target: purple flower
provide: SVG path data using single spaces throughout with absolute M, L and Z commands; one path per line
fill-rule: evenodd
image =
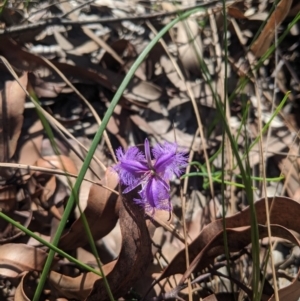
M 140 199 L 134 199 L 135 202 L 143 206 L 146 211 L 158 209 L 171 211 L 172 208 L 169 200 L 170 196 L 170 187 L 168 183 L 174 175 L 179 176 L 187 165 L 187 158 L 185 153 L 178 151 L 176 143 L 170 143 L 158 144 L 152 148 L 152 153 L 155 160 L 151 160 L 151 154 L 148 139 L 145 139 L 144 147 L 145 151 L 145 156 L 136 146 L 129 147 L 127 151 L 123 152 L 122 148 L 117 149 L 116 154 L 119 161 L 114 167 L 114 170 L 118 172 L 120 181 L 121 184 L 127 186 L 123 192 L 126 193 L 141 185 L 141 190 L 139 191 Z

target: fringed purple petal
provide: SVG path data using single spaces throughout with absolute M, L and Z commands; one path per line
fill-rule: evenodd
M 165 142 L 163 145 L 159 144 L 153 148 L 153 154 L 156 161 L 154 165 L 154 170 L 159 174 L 165 179 L 171 179 L 173 175 L 179 176 L 182 174 L 183 170 L 187 165 L 187 158 L 185 152 L 179 151 L 176 143 L 171 143 Z
M 119 163 L 113 167 L 116 172 L 117 172 L 119 177 L 120 183 L 129 187 L 130 187 L 130 190 L 127 191 L 127 192 L 133 189 L 133 188 L 138 186 L 140 182 L 140 177 L 139 177 L 135 174 L 129 172 L 121 167 L 121 164 Z
M 152 164 L 150 146 L 147 138 L 144 145 L 145 151 L 145 155 L 136 147 L 131 147 L 125 152 L 120 148 L 115 152 L 119 161 L 114 167 L 114 170 L 118 172 L 120 183 L 127 186 L 122 193 L 126 193 L 141 185 L 142 189 L 139 191 L 140 199 L 133 199 L 136 203 L 141 205 L 146 211 L 154 213 L 155 209 L 162 210 L 166 210 L 171 211 L 172 209 L 169 199 L 170 188 L 167 180 L 171 179 L 173 175 L 179 176 L 187 164 L 187 158 L 185 153 L 178 151 L 177 144 L 175 143 L 165 143 L 161 145 L 156 145 L 153 149 L 153 153 L 155 160 L 155 165 Z
M 129 159 L 134 160 L 141 161 L 145 161 L 145 155 L 135 146 L 131 146 L 133 147 L 129 147 L 125 153 L 121 147 L 116 150 L 116 154 L 118 161 L 127 160 Z
M 166 188 L 170 186 L 165 182 L 165 181 L 160 178 L 159 178 L 152 176 L 143 187 L 141 191 L 139 193 L 141 197 L 141 201 L 139 203 L 145 207 L 151 208 L 154 209 L 166 210 L 165 201 L 165 200 L 169 200 L 170 196 L 169 193 L 169 189 Z
M 122 148 L 117 149 L 116 154 L 119 161 L 113 168 L 119 174 L 120 183 L 128 186 L 125 191 L 129 192 L 138 186 L 148 169 L 145 157 L 138 149 L 137 147 L 130 147 L 124 154 Z
M 130 173 L 139 175 L 149 171 L 149 169 L 145 162 L 141 162 L 133 160 L 123 160 L 119 163 L 121 168 L 125 170 Z
M 143 177 L 138 178 L 131 183 L 133 184 L 128 185 L 128 187 L 123 190 L 124 195 L 125 194 L 129 192 L 134 189 L 140 185 L 145 185 L 148 181 L 151 176 L 150 174 L 146 174 L 146 175 L 141 176 Z

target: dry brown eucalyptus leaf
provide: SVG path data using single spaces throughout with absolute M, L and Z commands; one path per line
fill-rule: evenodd
M 14 81 L 6 81 L 5 83 L 4 90 L 2 90 L 0 100 L 0 121 L 1 119 L 0 146 L 1 150 L 0 155 L 0 162 L 7 162 L 14 155 L 19 137 L 20 135 L 24 117 L 23 118 L 24 105 L 26 97 L 25 93 L 17 81 L 13 80 Z M 27 85 L 27 73 L 25 73 L 18 79 L 25 89 Z
M 172 233 L 177 231 L 170 226 L 172 224 L 173 214 L 172 212 L 169 212 L 165 210 L 156 210 L 153 216 L 150 216 L 148 220 L 146 222 L 150 236 L 151 237 L 153 237 L 155 231 L 158 227 L 162 227 L 166 230 Z M 176 232 L 175 236 L 177 234 Z
M 187 271 L 186 268 L 184 250 L 179 252 L 160 277 L 160 280 L 168 276 L 179 273 L 184 273 L 183 277 L 181 281 L 184 282 L 192 271 L 205 268 L 210 262 L 212 263 L 215 257 L 224 253 L 223 231 L 222 220 L 217 220 L 204 228 L 198 237 L 189 246 L 189 256 L 191 263 Z M 285 238 L 297 245 L 300 243 L 291 231 L 300 232 L 300 226 L 296 219 L 300 213 L 300 203 L 284 197 L 268 198 L 270 208 L 272 236 Z M 233 216 L 226 218 L 227 231 L 229 251 L 239 251 L 251 242 L 250 227 L 250 221 L 251 217 L 249 207 L 243 211 Z M 261 199 L 255 203 L 255 207 L 257 215 L 257 220 L 259 224 L 259 230 L 260 238 L 267 236 L 267 230 L 265 225 L 266 221 L 265 213 L 265 199 Z M 283 290 L 279 290 L 279 294 L 283 296 L 289 294 L 289 300 L 297 300 L 291 290 L 288 287 Z M 293 286 L 295 290 L 299 290 L 297 277 L 290 286 Z
M 268 20 L 264 28 L 257 39 L 253 44 L 251 48 L 251 50 L 256 57 L 260 57 L 267 51 L 271 44 L 274 38 L 274 35 L 278 27 L 284 20 L 288 14 L 290 10 L 293 0 L 281 0 L 276 6 L 276 7 L 272 14 Z
M 113 229 L 117 222 L 118 218 L 118 213 L 120 201 L 120 197 L 116 194 L 99 185 L 93 184 L 91 187 L 87 203 L 87 207 L 84 211 L 87 220 L 92 234 L 95 241 L 105 236 Z M 81 246 L 85 246 L 88 242 L 86 232 L 80 216 L 73 224 L 67 233 L 61 237 L 59 247 L 65 250 L 73 250 Z M 100 183 L 112 189 L 117 189 L 118 183 L 118 177 L 116 173 L 109 169 Z
M 30 284 L 30 279 L 29 281 L 30 274 L 29 272 L 25 272 L 22 277 L 20 282 L 16 289 L 15 295 L 14 298 L 15 301 L 29 301 L 32 299 L 34 292 L 34 290 Z M 30 294 L 31 298 L 28 297 L 28 293 Z
M 31 125 L 26 136 L 24 137 L 20 137 L 25 140 L 23 141 L 22 141 L 19 152 L 19 156 L 18 163 L 24 164 L 31 165 L 41 156 L 40 152 L 42 144 L 43 134 L 43 126 L 40 118 L 33 123 Z
M 101 278 L 101 277 L 91 272 L 83 273 L 79 276 L 75 277 L 70 277 L 59 273 L 54 271 L 52 271 L 49 276 L 49 283 L 55 290 L 58 294 L 67 298 L 74 299 L 85 300 L 86 298 L 93 288 L 94 284 L 96 280 Z M 106 275 L 110 273 L 114 267 L 117 261 L 112 261 L 102 267 L 104 274 Z
M 4 277 L 16 277 L 23 272 L 28 271 L 42 271 L 45 261 L 48 255 L 45 251 L 23 244 L 16 244 L 11 243 L 5 244 L 0 246 L 0 275 Z
M 54 155 L 52 156 L 45 156 L 41 158 L 38 159 L 35 164 L 36 166 L 41 167 L 47 168 L 64 170 L 70 173 L 76 174 L 77 173 L 77 169 L 72 160 L 68 157 L 63 155 L 59 155 L 59 156 Z M 39 174 L 37 171 L 34 173 Z
M 96 280 L 100 278 L 99 276 L 95 274 L 90 272 L 88 273 L 84 273 L 77 277 L 72 277 L 68 276 L 52 271 L 49 277 L 49 282 L 52 287 L 56 292 L 56 293 L 69 299 L 84 300 L 88 295 L 92 289 L 94 284 Z
M 148 134 L 156 135 L 157 134 L 155 130 L 150 126 L 146 120 L 139 115 L 137 114 L 131 114 L 129 118 L 131 119 L 134 124 L 135 124 L 141 129 Z
M 43 59 L 38 56 L 24 50 L 14 41 L 12 39 L 1 37 L 0 42 L 0 51 L 3 56 L 8 60 L 11 65 L 17 69 L 24 71 L 33 71 L 41 68 L 41 67 L 45 68 L 48 72 L 53 73 L 53 71 Z M 74 66 L 68 64 L 55 62 L 53 60 L 53 64 L 67 77 L 78 78 L 85 82 L 90 81 L 98 83 L 109 89 L 113 89 L 112 83 L 99 73 L 91 72 L 85 68 Z
M 57 211 L 53 206 L 57 204 L 54 203 L 60 201 L 64 198 L 65 194 L 58 192 L 58 188 L 65 190 L 65 187 L 69 187 L 66 177 L 61 175 L 53 175 L 45 174 L 39 171 L 33 171 L 32 173 L 33 175 L 28 182 L 28 189 L 35 202 L 38 205 L 48 210 L 50 207 L 57 219 L 60 219 L 60 215 Z M 64 170 L 69 173 L 77 174 L 77 169 L 72 160 L 64 155 L 60 155 L 58 156 L 54 155 L 52 156 L 45 156 L 37 160 L 34 165 L 38 167 L 42 167 L 44 168 Z M 66 186 L 61 188 L 60 182 L 57 182 L 57 178 Z M 60 195 L 62 195 L 62 199 L 57 200 Z
M 108 132 L 112 133 L 119 141 L 121 145 L 124 149 L 127 149 L 128 145 L 125 138 L 126 126 L 127 122 L 127 118 L 126 114 L 122 114 L 122 109 L 120 109 L 120 113 L 118 114 L 115 113 L 117 112 L 114 112 L 109 121 L 107 125 L 107 128 Z
M 54 98 L 58 96 L 66 86 L 66 83 L 61 81 L 55 82 L 50 82 L 48 78 L 47 77 L 44 81 L 41 77 L 36 76 L 35 77 L 33 73 L 30 73 L 29 76 L 30 81 L 33 87 L 36 94 L 39 98 L 43 97 L 48 98 Z
M 211 241 L 207 244 L 190 264 L 178 284 L 178 288 L 186 281 L 193 271 L 199 270 L 199 271 L 207 267 L 211 264 L 213 264 L 215 258 L 220 255 L 224 253 L 224 240 L 223 231 L 221 231 L 213 237 Z M 230 252 L 236 252 L 241 250 L 245 247 L 251 243 L 251 226 L 246 227 L 241 227 L 233 229 L 227 229 L 227 234 L 228 248 Z M 284 227 L 277 225 L 271 225 L 272 236 L 286 239 L 295 244 L 299 246 L 300 243 L 291 231 Z M 261 239 L 268 236 L 268 231 L 267 226 L 263 225 L 258 225 L 259 234 L 259 238 Z M 238 281 L 234 281 L 240 288 L 246 292 L 248 296 L 252 296 L 252 291 L 246 286 L 242 283 Z M 268 300 L 273 294 L 273 290 L 269 291 L 263 291 L 263 300 Z M 288 300 L 293 301 L 299 300 L 293 296 L 296 296 L 291 294 Z M 279 296 L 283 296 L 285 294 L 279 289 Z M 176 288 L 167 293 L 168 295 L 176 290 Z M 297 277 L 294 282 L 298 282 Z M 280 298 L 280 300 L 286 300 L 281 298 Z M 298 286 L 296 290 L 299 290 Z
M 76 79 L 82 82 L 90 82 L 97 83 L 106 88 L 114 92 L 122 81 L 124 76 L 99 67 L 90 63 L 90 69 L 95 69 L 91 72 L 86 68 L 53 61 L 52 62 L 65 76 L 73 81 Z M 52 74 L 56 76 L 53 71 L 43 59 L 22 49 L 15 41 L 7 38 L 1 38 L 0 43 L 0 51 L 13 67 L 23 71 L 33 71 L 41 68 L 42 67 Z M 142 81 L 137 79 L 129 84 L 126 93 L 128 97 L 142 101 L 158 100 L 161 95 L 161 88 L 146 81 Z M 134 92 L 129 92 L 134 89 Z
M 145 223 L 144 214 L 141 208 L 135 205 L 130 198 L 129 208 L 136 207 L 128 213 L 122 204 L 121 207 L 120 223 L 122 234 L 122 249 L 118 261 L 113 261 L 103 266 L 105 274 L 108 278 L 109 283 L 114 295 L 121 295 L 128 290 L 133 283 L 142 275 L 152 257 L 149 253 L 149 235 L 145 228 Z M 93 273 L 85 273 L 75 278 L 63 275 L 56 272 L 51 272 L 50 277 L 50 283 L 54 286 L 56 291 L 58 291 L 64 296 L 70 298 L 77 298 L 82 299 L 86 298 L 93 288 L 95 280 L 102 279 Z M 158 211 L 154 218 L 161 223 L 170 223 L 170 216 L 168 212 Z M 95 295 L 98 300 L 108 298 L 102 283 L 100 282 L 101 287 L 105 291 L 101 291 L 101 296 Z M 149 221 L 148 226 L 153 232 L 153 222 Z M 136 220 L 136 215 L 139 215 L 139 222 L 133 222 L 132 219 Z M 98 190 L 96 190 L 90 193 L 99 196 Z M 95 220 L 102 224 L 103 218 Z M 79 234 L 80 238 L 84 234 Z M 95 187 L 100 187 L 95 185 Z M 110 279 L 115 279 L 114 281 Z
M 162 97 L 163 93 L 164 92 L 162 88 L 148 81 L 144 81 L 139 79 L 135 77 L 135 78 L 130 81 L 127 88 L 124 92 L 124 96 L 129 99 L 145 103 L 147 103 L 158 100 Z M 99 67 L 99 72 L 105 76 L 108 80 L 114 83 L 118 87 L 122 83 L 124 76 L 122 75 L 107 69 L 103 69 Z
M 300 225 L 296 223 L 297 219 L 295 215 L 300 214 L 300 204 L 289 198 L 281 197 L 275 197 L 273 202 L 273 198 L 269 198 L 269 207 L 272 202 L 271 223 L 287 226 L 286 227 L 300 233 Z M 199 235 L 189 246 L 189 255 L 190 261 L 193 261 L 196 256 L 200 253 L 203 248 L 209 244 L 213 237 L 223 230 L 223 224 L 222 219 L 218 219 L 205 227 Z M 178 273 L 182 273 L 186 270 L 185 251 L 181 250 L 175 257 L 163 273 L 162 278 L 161 279 Z M 250 210 L 248 206 L 246 209 L 239 213 L 230 217 L 226 218 L 226 222 L 227 228 L 232 228 L 245 227 L 251 224 Z M 255 207 L 257 215 L 257 220 L 259 224 L 265 224 L 266 222 L 265 199 L 261 199 L 255 203 Z M 288 222 L 288 225 L 284 224 Z M 293 220 L 293 215 L 295 216 Z
M 119 216 L 121 232 L 122 234 L 122 246 L 120 254 L 113 271 L 106 276 L 114 297 L 118 298 L 127 293 L 129 289 L 133 286 L 135 282 L 143 276 L 148 266 L 152 260 L 151 247 L 151 241 L 146 224 L 145 219 L 144 212 L 141 207 L 134 203 L 133 200 L 136 196 L 134 192 L 126 194 L 122 199 Z M 107 294 L 105 288 L 104 281 L 101 279 L 96 281 L 93 290 L 87 299 L 87 300 L 91 301 L 95 300 L 99 301 L 103 300 L 107 300 Z
M 245 15 L 244 15 L 243 11 L 241 11 L 238 7 L 234 7 L 233 5 L 227 8 L 227 11 L 229 16 L 234 18 L 237 19 L 246 19 Z
M 45 156 L 41 158 L 38 159 L 34 165 L 41 167 L 52 169 L 58 169 L 73 174 L 77 174 L 77 168 L 74 163 L 69 157 L 63 155 L 55 156 L 57 155 L 53 155 L 49 156 Z M 69 190 L 69 184 L 68 179 L 66 176 L 60 175 L 56 175 L 56 178 L 60 180 Z M 33 171 L 35 172 L 32 172 L 37 180 L 38 180 L 40 176 L 42 178 L 48 176 L 38 171 Z M 53 185 L 49 184 L 54 193 L 56 185 L 55 183 L 55 188 Z M 74 178 L 70 178 L 70 182 L 74 184 Z M 43 193 L 47 193 L 48 192 L 44 189 Z
M 180 282 L 183 283 L 191 273 L 192 271 L 200 269 L 206 267 L 211 263 L 213 263 L 214 258 L 219 255 L 224 254 L 224 241 L 223 230 L 212 237 L 211 241 L 201 251 L 194 259 L 190 264 L 189 268 L 185 272 Z M 248 227 L 227 228 L 228 247 L 230 252 L 237 252 L 239 251 L 251 243 L 251 226 L 246 226 Z M 280 237 L 290 241 L 295 244 L 299 245 L 299 242 L 292 232 L 286 228 L 278 225 L 271 225 L 272 236 L 276 237 Z M 261 239 L 268 236 L 267 227 L 263 225 L 258 225 L 259 234 L 259 238 Z

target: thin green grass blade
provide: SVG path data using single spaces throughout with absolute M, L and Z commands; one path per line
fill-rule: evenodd
M 44 116 L 40 109 L 40 104 L 38 99 L 32 88 L 30 90 L 30 95 L 36 107 L 36 111 L 42 123 L 46 133 L 50 141 L 52 147 L 56 155 L 59 155 L 60 153 L 54 138 L 54 135 L 48 121 Z M 77 195 L 75 195 L 74 198 L 77 205 L 79 209 L 81 218 L 83 222 L 84 228 L 86 232 L 90 246 L 91 246 L 92 252 L 95 258 L 103 279 L 106 279 L 104 274 L 102 268 L 99 256 L 87 221 L 85 216 L 79 205 L 79 201 Z M 62 233 L 67 222 L 69 215 L 63 214 L 61 222 L 59 224 L 57 231 Z M 34 300 L 36 295 L 40 296 L 42 293 L 43 287 L 38 285 L 33 299 Z M 39 283 L 46 281 L 48 274 L 42 272 Z M 47 260 L 44 267 L 43 271 L 51 268 L 52 262 Z M 66 175 L 68 184 L 71 190 L 71 193 L 73 193 L 73 189 L 71 179 Z M 57 246 L 59 239 L 55 242 L 55 237 L 52 243 L 55 246 Z M 63 167 L 63 162 L 61 162 L 61 163 Z
M 257 222 L 255 209 L 254 206 L 251 178 L 246 165 L 246 170 L 242 160 L 239 153 L 237 144 L 232 134 L 229 126 L 227 122 L 226 115 L 224 111 L 223 105 L 213 89 L 213 88 L 210 82 L 210 75 L 207 79 L 215 101 L 217 110 L 219 113 L 224 126 L 225 131 L 229 139 L 233 153 L 236 158 L 238 167 L 239 167 L 245 189 L 246 195 L 249 203 L 251 215 L 251 239 L 253 246 L 252 250 L 253 254 L 254 264 L 253 262 L 254 283 L 253 290 L 258 289 L 259 285 L 259 276 L 260 272 L 259 265 L 259 259 L 256 254 L 259 254 L 259 239 Z M 201 59 L 201 66 L 204 77 L 207 73 L 208 74 L 206 65 Z
M 245 170 L 243 171 L 248 180 L 247 186 L 245 188 L 247 198 L 249 203 L 251 220 L 250 222 L 251 226 L 251 236 L 252 248 L 251 250 L 253 263 L 252 266 L 253 269 L 252 274 L 252 283 L 253 295 L 252 297 L 254 301 L 258 301 L 259 290 L 260 276 L 260 256 L 259 258 L 260 251 L 259 236 L 257 218 L 255 209 L 254 204 L 251 175 L 251 169 L 248 151 L 245 161 L 244 159 L 245 165 Z M 248 149 L 247 129 L 245 125 L 244 130 L 245 144 L 245 148 Z
M 277 1 L 274 1 L 272 6 L 269 10 L 268 12 L 268 16 L 261 24 L 253 38 L 251 44 L 249 46 L 250 49 L 251 47 L 258 37 L 268 21 L 268 20 L 274 11 L 276 7 L 276 6 L 280 0 L 275 0 Z
M 249 153 L 253 147 L 257 144 L 260 139 L 261 135 L 262 135 L 267 131 L 271 124 L 271 123 L 273 120 L 279 113 L 283 107 L 287 100 L 290 93 L 290 91 L 288 91 L 285 95 L 284 97 L 273 113 L 270 119 L 265 125 L 262 129 L 262 133 L 258 135 L 255 139 L 251 144 L 247 150 L 247 153 Z M 243 156 L 244 159 L 246 155 L 246 152 Z
M 252 250 L 253 262 L 253 292 L 254 290 L 253 300 L 258 300 L 260 294 L 258 290 L 259 288 L 260 274 L 259 251 L 259 242 L 258 229 L 256 217 L 256 213 L 254 208 L 252 187 L 251 183 L 250 168 L 248 155 L 249 151 L 245 152 L 247 153 L 246 164 L 245 169 L 242 160 L 239 154 L 237 144 L 230 131 L 230 129 L 227 123 L 226 118 L 222 104 L 219 98 L 216 94 L 212 86 L 211 82 L 211 78 L 204 62 L 200 57 L 198 57 L 203 76 L 208 84 L 212 93 L 214 99 L 216 103 L 217 109 L 220 115 L 225 127 L 225 131 L 229 138 L 232 149 L 235 156 L 237 160 L 237 165 L 240 169 L 243 180 L 245 186 L 245 190 L 248 201 L 250 206 L 251 217 L 251 238 L 253 246 Z M 300 12 L 289 25 L 288 28 L 281 37 L 277 40 L 277 45 L 282 41 L 289 31 L 294 24 L 298 21 L 300 17 Z M 258 69 L 265 59 L 269 57 L 270 55 L 275 49 L 274 44 L 254 67 L 255 70 Z M 242 91 L 249 79 L 245 77 L 241 82 L 239 86 L 229 99 L 229 103 L 236 95 L 236 91 Z
M 80 170 L 71 195 L 67 203 L 63 217 L 64 222 L 61 222 L 53 241 L 53 245 L 57 246 L 59 240 L 66 223 L 66 221 L 70 214 L 79 192 L 80 186 L 84 178 L 86 172 L 91 162 L 94 153 L 111 116 L 118 102 L 137 69 L 146 57 L 150 51 L 164 34 L 177 23 L 202 9 L 200 5 L 199 7 L 186 12 L 179 16 L 164 27 L 142 52 L 132 66 L 119 87 L 114 97 L 103 118 L 102 123 L 99 127 L 84 161 L 81 170 Z M 41 278 L 36 291 L 39 291 L 34 296 L 33 301 L 37 301 L 40 299 L 40 295 L 43 288 L 55 254 L 54 250 L 50 250 Z M 109 300 L 114 301 L 113 296 L 109 288 L 106 278 L 104 278 L 108 294 Z
M 7 68 L 15 79 L 21 86 L 21 87 L 34 104 L 38 115 L 40 118 L 46 132 L 51 142 L 51 144 L 56 155 L 59 155 L 59 151 L 55 141 L 53 133 L 48 121 L 45 117 L 43 111 L 42 107 L 40 105 L 39 101 L 32 88 L 30 84 L 29 85 L 29 92 L 25 90 L 25 89 L 20 83 L 18 77 L 7 60 L 3 57 L 1 57 L 1 59 Z M 87 222 L 85 222 L 85 230 L 86 230 L 93 253 L 96 259 L 98 258 L 97 251 L 89 228 Z M 70 189 L 72 190 L 72 184 L 70 179 L 67 173 L 64 174 L 67 178 Z M 98 266 L 100 270 L 101 272 L 102 270 L 100 260 L 97 260 Z M 85 219 L 85 215 L 82 215 L 82 218 Z M 61 160 L 61 164 L 63 167 L 63 163 Z M 81 211 L 81 209 L 78 203 L 79 210 L 80 209 Z
M 223 127 L 222 131 L 221 154 L 221 163 L 222 167 L 221 176 L 221 182 L 222 204 L 222 219 L 223 229 L 224 251 L 225 251 L 227 272 L 231 280 L 232 276 L 230 261 L 230 253 L 228 245 L 228 240 L 226 222 L 226 211 L 227 207 L 225 204 L 225 185 L 231 183 L 225 180 L 225 150 L 226 132 Z M 228 99 L 227 100 L 228 94 L 227 84 L 228 80 L 227 76 L 228 70 L 228 50 L 227 27 L 227 15 L 226 0 L 223 0 L 223 19 L 224 33 L 223 31 L 224 39 L 224 43 L 223 47 L 224 51 L 224 62 L 225 60 L 224 69 L 224 91 L 223 95 L 224 95 L 223 113 L 226 115 Z M 234 284 L 230 279 L 231 290 L 234 301 L 236 298 L 234 292 Z M 228 121 L 224 120 L 223 119 L 223 123 Z
M 242 160 L 239 153 L 237 144 L 232 134 L 231 133 L 229 125 L 228 125 L 224 107 L 218 95 L 215 91 L 212 85 L 212 80 L 210 74 L 206 65 L 204 61 L 197 52 L 194 46 L 195 52 L 197 55 L 199 64 L 204 78 L 209 86 L 211 92 L 216 104 L 216 108 L 220 115 L 224 128 L 224 134 L 225 136 L 225 131 L 229 139 L 233 153 L 236 158 L 242 177 L 243 182 L 245 189 L 246 194 L 250 207 L 251 217 L 251 239 L 253 247 L 252 249 L 253 263 L 253 273 L 254 277 L 253 288 L 254 293 L 255 301 L 257 301 L 256 296 L 258 292 L 259 284 L 260 267 L 259 262 L 259 256 L 256 255 L 259 254 L 259 241 L 258 228 L 255 209 L 254 206 L 252 186 L 251 179 L 249 172 L 249 165 L 245 168 Z M 227 241 L 225 235 L 224 240 L 225 253 L 227 253 L 226 250 Z M 222 153 L 224 152 L 224 148 L 222 148 Z M 224 9 L 225 2 L 224 1 L 223 8 Z M 225 19 L 225 24 L 227 21 Z M 230 273 L 230 270 L 227 271 Z
M 251 220 L 251 234 L 253 246 L 252 252 L 253 260 L 253 265 L 255 268 L 253 276 L 254 280 L 253 281 L 254 285 L 253 286 L 253 301 L 259 301 L 261 294 L 258 287 L 260 279 L 259 270 L 259 251 L 257 222 L 253 204 L 253 199 L 249 202 L 252 219 Z M 276 42 L 276 45 L 279 45 L 287 35 L 291 28 L 299 21 L 300 17 L 300 12 L 296 16 Z M 263 63 L 275 50 L 275 45 L 272 45 L 264 55 L 259 59 L 258 63 L 254 66 L 253 70 L 257 70 Z M 249 79 L 248 77 L 244 77 L 237 89 L 233 92 L 229 99 L 229 101 L 235 98 L 238 92 L 243 90 L 247 83 L 248 83 Z M 247 197 L 253 193 L 249 190 L 250 185 L 246 190 Z M 248 155 L 249 153 L 249 149 L 246 154 L 246 162 L 250 162 L 249 161 Z M 247 172 L 249 173 L 250 171 L 249 167 L 249 163 L 247 164 L 248 168 Z M 239 167 L 240 165 L 239 161 L 238 163 Z
M 277 40 L 276 42 L 276 46 L 279 46 L 290 31 L 293 26 L 299 22 L 300 18 L 300 12 L 299 12 L 290 23 L 282 34 Z M 230 96 L 229 98 L 229 102 L 230 102 L 235 98 L 237 97 L 237 94 L 243 91 L 247 83 L 249 82 L 250 78 L 249 76 L 246 76 L 241 79 L 240 83 Z M 253 71 L 257 71 L 259 69 L 266 59 L 268 59 L 270 55 L 274 52 L 276 48 L 274 44 L 273 44 L 267 51 L 258 61 L 253 68 Z
M 98 267 L 101 272 L 101 276 L 105 279 L 105 276 L 102 269 L 102 265 L 100 259 L 89 225 L 85 215 L 79 203 L 78 195 L 74 195 L 75 202 L 78 208 L 80 213 L 80 217 L 82 221 L 88 240 L 90 246 L 93 254 L 96 260 Z M 39 117 L 41 120 L 48 137 L 49 137 L 51 145 L 57 155 L 59 155 L 59 151 L 56 143 L 54 137 L 52 130 L 48 122 L 41 112 L 37 110 Z M 57 231 L 59 231 L 62 233 L 67 222 L 69 215 L 63 215 L 62 219 L 58 227 Z M 68 184 L 73 194 L 73 190 L 72 183 L 69 177 L 66 174 Z M 30 95 L 39 103 L 39 100 L 33 90 Z M 39 281 L 46 281 L 47 274 L 42 274 Z M 45 268 L 47 268 L 47 264 L 51 265 L 50 261 L 45 263 Z M 36 293 L 40 295 L 43 292 L 39 292 L 37 287 Z M 46 277 L 45 280 L 41 277 Z M 61 162 L 62 166 L 64 164 Z
M 75 263 L 79 267 L 93 273 L 98 275 L 98 276 L 102 277 L 102 275 L 100 272 L 85 264 L 73 257 L 66 253 L 60 249 L 54 246 L 50 243 L 40 237 L 33 232 L 29 230 L 18 222 L 17 222 L 2 212 L 0 212 L 0 218 L 6 221 L 22 231 L 23 232 L 29 236 L 35 239 L 50 249 L 54 251 L 71 262 Z

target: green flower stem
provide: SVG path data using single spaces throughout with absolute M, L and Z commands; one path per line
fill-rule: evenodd
M 156 45 L 160 38 L 172 28 L 178 22 L 187 18 L 194 13 L 195 13 L 202 9 L 200 5 L 199 7 L 186 12 L 179 16 L 164 27 L 147 46 L 142 52 L 132 66 L 119 87 L 111 103 L 106 112 L 94 138 L 82 166 L 81 170 L 80 170 L 72 192 L 66 206 L 62 219 L 52 242 L 53 246 L 57 246 L 60 238 L 65 227 L 68 218 L 72 210 L 79 192 L 80 186 L 83 180 L 99 142 L 111 116 L 118 102 L 137 69 L 144 60 L 152 48 Z M 56 252 L 51 249 L 42 273 L 34 296 L 33 301 L 38 301 L 50 270 L 55 253 Z M 104 276 L 104 279 L 109 299 L 114 301 L 114 299 L 106 279 Z

